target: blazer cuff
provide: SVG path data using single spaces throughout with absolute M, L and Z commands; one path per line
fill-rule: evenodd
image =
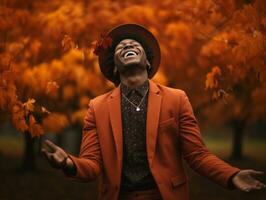
M 233 179 L 235 175 L 239 173 L 240 170 L 237 171 L 230 176 L 228 180 L 228 189 L 231 190 L 236 189 L 235 185 L 233 183 Z
M 62 169 L 64 174 L 69 177 L 75 177 L 77 173 L 77 169 L 75 163 L 71 157 L 70 153 L 69 155 L 68 153 L 68 158 L 72 160 L 73 164 L 73 167 L 69 168 L 71 167 L 69 167 L 65 164 Z

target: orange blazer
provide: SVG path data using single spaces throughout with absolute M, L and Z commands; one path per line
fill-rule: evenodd
M 218 158 L 209 151 L 203 143 L 198 124 L 193 112 L 190 102 L 184 91 L 167 87 L 153 82 L 149 79 L 149 89 L 147 115 L 146 137 L 148 162 L 152 173 L 164 200 L 189 200 L 188 179 L 185 173 L 182 162 L 183 158 L 193 170 L 223 186 L 228 187 L 228 179 L 240 169 L 231 166 Z M 87 181 L 95 180 L 100 175 L 99 192 L 99 200 L 118 200 L 121 178 L 122 161 L 123 153 L 121 111 L 121 106 L 120 85 L 117 88 L 90 101 L 89 107 L 86 115 L 84 121 L 83 135 L 79 157 L 69 155 L 76 166 L 77 170 L 76 176 L 71 178 Z

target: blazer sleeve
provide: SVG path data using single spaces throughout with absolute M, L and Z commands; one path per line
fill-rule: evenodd
M 76 174 L 74 175 L 65 174 L 69 177 L 73 179 L 84 181 L 91 181 L 96 179 L 100 173 L 102 164 L 101 158 L 101 154 L 97 131 L 96 126 L 95 118 L 92 100 L 91 99 L 88 110 L 84 119 L 84 124 L 82 134 L 82 140 L 81 144 L 79 157 L 75 157 L 75 156 L 69 154 L 69 156 L 72 160 L 74 163 L 76 170 Z
M 230 178 L 235 174 L 241 170 L 239 168 L 233 167 L 225 162 L 218 158 L 208 150 L 203 141 L 201 136 L 200 131 L 197 120 L 194 115 L 192 107 L 186 94 L 184 91 L 182 91 L 180 103 L 179 124 L 179 129 L 181 148 L 183 157 L 191 168 L 202 175 L 231 190 L 230 183 Z

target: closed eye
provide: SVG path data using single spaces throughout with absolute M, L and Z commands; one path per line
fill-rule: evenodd
M 119 44 L 116 48 L 115 51 L 119 50 L 124 48 L 126 44 L 122 43 L 123 44 Z M 141 45 L 138 43 L 133 43 L 131 44 L 133 47 L 137 47 Z

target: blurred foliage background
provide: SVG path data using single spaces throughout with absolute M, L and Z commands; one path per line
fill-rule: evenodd
M 99 70 L 97 57 L 93 53 L 93 42 L 98 39 L 101 33 L 105 33 L 111 28 L 122 23 L 139 23 L 148 28 L 158 39 L 161 47 L 162 59 L 160 69 L 153 81 L 169 86 L 185 90 L 189 97 L 201 126 L 202 134 L 208 147 L 219 156 L 241 167 L 266 169 L 265 157 L 266 97 L 266 68 L 265 64 L 266 50 L 265 40 L 266 26 L 266 4 L 264 0 L 167 0 L 163 1 L 141 0 L 120 1 L 116 0 L 55 0 L 51 1 L 37 0 L 0 0 L 0 165 L 0 174 L 3 178 L 0 189 L 0 199 L 17 199 L 14 191 L 23 191 L 23 199 L 57 198 L 62 199 L 87 199 L 86 192 L 90 191 L 91 199 L 95 199 L 97 195 L 95 184 L 82 186 L 77 183 L 70 183 L 50 169 L 40 158 L 39 149 L 43 138 L 49 138 L 68 151 L 74 154 L 78 153 L 81 136 L 82 122 L 90 99 L 112 89 L 114 85 L 106 80 Z M 191 187 L 192 199 L 206 199 L 210 197 L 217 199 L 232 199 L 236 198 L 249 199 L 264 199 L 265 191 L 246 195 L 236 192 L 231 193 L 213 185 L 189 171 L 193 178 Z M 49 195 L 48 185 L 52 182 L 57 186 Z M 67 195 L 63 192 L 67 188 L 73 191 Z M 12 170 L 20 166 L 21 174 Z M 207 190 L 210 186 L 214 191 Z M 25 179 L 27 187 L 23 186 Z M 16 180 L 22 178 L 22 182 Z

